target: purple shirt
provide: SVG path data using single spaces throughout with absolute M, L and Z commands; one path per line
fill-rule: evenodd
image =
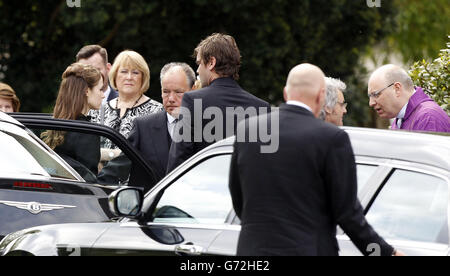
M 427 95 L 423 91 L 422 87 L 417 87 L 415 92 L 409 100 L 404 118 L 403 119 L 400 129 L 404 130 L 419 131 L 444 132 L 450 132 L 450 118 L 444 110 Z M 391 129 L 398 129 L 395 119 L 391 126 Z

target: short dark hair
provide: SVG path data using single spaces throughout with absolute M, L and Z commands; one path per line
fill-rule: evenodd
M 76 56 L 76 60 L 77 62 L 81 59 L 87 59 L 94 55 L 94 54 L 99 53 L 103 60 L 105 65 L 108 63 L 108 57 L 107 50 L 99 45 L 86 45 L 80 49 Z
M 194 51 L 193 57 L 196 58 L 199 53 L 202 61 L 205 65 L 213 56 L 216 60 L 215 71 L 219 76 L 224 77 L 233 77 L 233 79 L 238 80 L 239 78 L 239 70 L 241 63 L 241 57 L 240 52 L 235 40 L 232 36 L 219 33 L 215 33 L 202 40 L 197 46 Z

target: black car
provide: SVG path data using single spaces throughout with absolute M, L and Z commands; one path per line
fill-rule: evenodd
M 108 207 L 107 198 L 110 193 L 122 185 L 141 186 L 147 189 L 156 183 L 152 170 L 126 140 L 122 135 L 107 127 L 80 121 L 57 120 L 43 114 L 11 114 L 15 119 L 0 111 L 0 239 L 9 233 L 25 228 L 39 225 L 60 223 L 79 222 L 100 222 L 110 220 L 113 216 Z M 72 167 L 70 162 L 77 161 L 64 159 L 47 146 L 38 136 L 45 130 L 53 130 L 78 132 L 110 139 L 123 151 L 118 158 L 127 160 L 128 165 L 119 170 L 114 166 L 114 162 L 103 164 L 104 168 L 97 174 L 90 172 L 81 173 Z M 131 167 L 142 181 L 128 178 Z
M 229 138 L 210 146 L 197 154 L 174 170 L 144 196 L 140 189 L 125 187 L 115 191 L 109 197 L 110 210 L 122 220 L 102 223 L 83 223 L 52 225 L 31 228 L 10 234 L 0 242 L 0 255 L 234 255 L 240 230 L 240 222 L 233 210 L 228 188 L 228 176 L 234 138 Z M 450 137 L 406 132 L 355 128 L 345 128 L 351 139 L 357 165 L 358 195 L 365 210 L 368 221 L 392 245 L 409 255 L 449 255 L 449 226 Z M 338 237 L 342 255 L 360 254 L 343 232 L 338 230 Z M 378 249 L 374 246 L 366 249 L 375 256 Z

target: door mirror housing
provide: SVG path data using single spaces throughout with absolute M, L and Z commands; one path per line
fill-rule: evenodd
M 108 198 L 109 206 L 110 210 L 115 216 L 120 217 L 137 218 L 141 215 L 143 200 L 143 189 L 135 187 L 125 187 L 117 190 L 111 193 Z

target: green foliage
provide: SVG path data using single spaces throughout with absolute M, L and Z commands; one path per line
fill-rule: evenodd
M 405 63 L 409 63 L 413 61 L 430 58 L 434 56 L 437 51 L 445 44 L 448 34 L 450 34 L 450 9 L 449 0 L 434 0 L 430 1 L 418 0 L 393 0 L 394 4 L 399 11 L 394 18 L 396 27 L 388 38 L 388 47 L 384 49 L 388 51 L 393 50 L 401 54 Z
M 424 88 L 424 89 L 430 96 L 435 101 L 450 115 L 450 65 L 450 42 L 447 43 L 447 48 L 440 51 L 439 57 L 432 62 L 428 62 L 424 60 L 414 63 L 409 72 L 415 84 Z
M 146 58 L 151 70 L 151 84 L 147 96 L 160 100 L 159 71 L 165 63 L 173 61 L 187 62 L 195 69 L 195 60 L 191 57 L 194 49 L 201 39 L 215 32 L 224 32 L 234 36 L 241 51 L 242 63 L 240 83 L 243 88 L 275 105 L 282 101 L 282 91 L 288 72 L 295 65 L 306 61 L 321 66 L 326 75 L 356 83 L 361 87 L 361 80 L 353 77 L 360 56 L 372 45 L 383 38 L 391 30 L 392 18 L 396 11 L 391 1 L 383 1 L 382 8 L 368 8 L 366 0 L 217 0 L 213 1 L 199 0 L 135 0 L 131 1 L 115 0 L 81 0 L 81 8 L 68 8 L 65 0 L 51 1 L 22 0 L 18 1 L 0 1 L 0 63 L 4 76 L 3 80 L 14 87 L 22 101 L 22 111 L 49 111 L 54 103 L 61 75 L 65 68 L 74 61 L 76 52 L 85 44 L 100 44 L 109 50 L 110 62 L 121 50 L 130 49 L 138 51 Z M 354 125 L 368 125 L 367 102 L 360 94 L 352 93 L 352 97 L 356 102 L 350 108 L 347 121 Z

